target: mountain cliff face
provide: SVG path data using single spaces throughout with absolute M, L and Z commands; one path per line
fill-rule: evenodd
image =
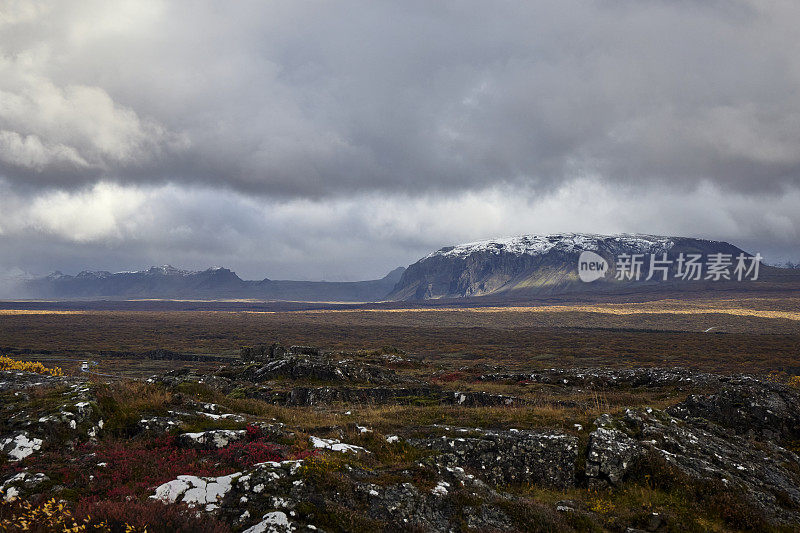
M 25 285 L 26 296 L 36 298 L 77 299 L 106 298 L 129 299 L 143 298 L 166 299 L 170 298 L 199 299 L 226 299 L 233 298 L 296 301 L 367 302 L 383 298 L 397 283 L 404 268 L 397 268 L 382 279 L 356 282 L 328 282 L 271 280 L 251 281 L 243 280 L 229 269 L 216 267 L 201 271 L 185 271 L 166 265 L 145 270 L 128 272 L 84 271 L 74 276 L 67 275 L 57 272 L 46 277 L 30 280 Z
M 704 258 L 715 253 L 731 254 L 734 258 L 744 251 L 728 243 L 690 238 L 643 235 L 600 235 L 571 233 L 539 236 L 531 235 L 481 241 L 443 248 L 428 255 L 408 267 L 387 299 L 394 300 L 416 300 L 514 294 L 518 295 L 541 296 L 571 292 L 606 290 L 628 286 L 660 283 L 656 281 L 618 281 L 614 279 L 616 258 L 622 254 L 654 254 L 661 258 L 664 253 L 672 262 L 681 254 L 702 254 Z M 582 283 L 578 276 L 578 259 L 583 251 L 591 251 L 607 260 L 611 274 L 592 283 Z M 672 266 L 668 282 L 663 282 L 664 287 L 674 285 Z M 649 268 L 646 263 L 642 268 L 645 277 Z M 761 266 L 760 270 L 763 274 L 768 267 Z

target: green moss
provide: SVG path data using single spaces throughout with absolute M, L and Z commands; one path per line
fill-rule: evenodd
M 356 533 L 371 533 L 385 530 L 387 523 L 369 518 L 362 512 L 352 510 L 328 501 L 320 501 L 319 503 L 303 502 L 297 505 L 295 509 L 299 519 L 308 522 L 325 531 L 344 531 Z
M 232 399 L 243 399 L 247 398 L 246 393 L 246 389 L 242 387 L 236 387 L 238 388 L 233 389 L 227 396 Z
M 211 387 L 206 384 L 193 381 L 186 381 L 178 384 L 174 389 L 175 391 L 194 398 L 195 399 L 206 402 L 212 402 L 218 395 Z

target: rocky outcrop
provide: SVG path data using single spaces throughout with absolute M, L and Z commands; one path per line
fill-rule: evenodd
M 614 484 L 618 484 L 635 461 L 644 455 L 643 448 L 638 442 L 621 431 L 613 428 L 600 427 L 590 434 L 587 452 L 585 471 L 587 477 L 595 479 L 605 479 Z
M 436 464 L 447 467 L 460 467 L 495 485 L 522 483 L 534 483 L 546 486 L 562 488 L 573 486 L 575 482 L 575 466 L 578 454 L 578 438 L 560 432 L 550 431 L 527 431 L 515 430 L 505 431 L 471 430 L 463 428 L 449 429 L 459 435 L 424 439 L 413 439 L 409 441 L 413 445 L 439 452 L 435 459 Z
M 647 410 L 628 410 L 620 417 L 602 416 L 596 422 L 598 428 L 591 433 L 587 457 L 585 475 L 591 480 L 605 480 L 612 483 L 617 483 L 633 472 L 647 472 L 651 468 L 670 469 L 669 477 L 682 476 L 688 483 L 709 484 L 719 490 L 735 492 L 764 514 L 768 521 L 780 523 L 799 523 L 800 517 L 800 457 L 770 441 L 758 445 L 715 424 L 706 423 L 699 425 L 680 420 L 663 411 Z
M 288 353 L 295 355 L 302 355 L 313 356 L 317 357 L 322 355 L 322 351 L 318 347 L 299 345 L 292 345 L 289 349 Z
M 245 438 L 246 434 L 246 430 L 209 430 L 209 431 L 189 433 L 183 433 L 177 436 L 177 440 L 180 445 L 187 447 L 210 448 L 223 448 L 234 442 L 239 441 Z
M 298 500 L 290 500 L 291 488 L 303 484 L 298 473 L 303 461 L 263 462 L 248 471 L 217 477 L 179 476 L 174 480 L 165 483 L 156 488 L 152 498 L 167 503 L 182 503 L 208 511 L 217 511 L 228 516 L 233 523 L 244 525 L 255 525 L 264 514 L 264 510 L 280 508 L 285 509 Z M 301 482 L 294 485 L 294 481 Z
M 428 489 L 408 482 L 385 485 L 368 482 L 356 484 L 356 496 L 361 504 L 366 506 L 366 516 L 388 524 L 390 529 L 426 531 L 457 531 L 462 529 L 461 520 L 469 527 L 479 531 L 514 531 L 513 519 L 499 508 L 497 501 L 505 501 L 507 497 L 499 493 L 475 476 L 458 467 L 435 467 L 436 484 Z M 461 497 L 469 502 L 461 506 L 455 502 Z
M 514 380 L 521 375 L 549 386 L 579 390 L 601 388 L 628 393 L 639 387 L 654 391 L 698 387 L 702 392 L 664 410 L 639 408 L 601 415 L 591 427 L 567 424 L 570 429 L 495 429 L 417 424 L 409 417 L 396 424 L 380 416 L 374 426 L 356 425 L 359 404 L 394 403 L 459 406 L 506 406 L 522 402 L 511 396 L 470 391 L 459 392 L 432 385 L 305 387 L 270 392 L 271 384 L 251 385 L 279 403 L 325 407 L 293 426 L 267 420 L 270 414 L 310 411 L 260 406 L 260 416 L 230 411 L 242 405 L 238 379 L 176 372 L 151 389 L 163 392 L 164 402 L 123 419 L 108 418 L 116 432 L 112 441 L 134 438 L 148 450 L 147 438 L 158 444 L 151 449 L 176 446 L 185 447 L 169 457 L 197 457 L 198 462 L 176 472 L 202 474 L 161 477 L 147 485 L 148 495 L 167 504 L 182 503 L 220 519 L 237 531 L 387 530 L 458 531 L 469 527 L 483 532 L 533 529 L 556 530 L 563 524 L 610 524 L 609 529 L 625 531 L 627 526 L 662 532 L 672 526 L 671 501 L 644 511 L 622 523 L 591 498 L 612 498 L 638 487 L 689 501 L 696 509 L 713 509 L 717 502 L 732 502 L 758 518 L 747 526 L 757 530 L 775 526 L 794 531 L 800 523 L 800 459 L 796 454 L 799 397 L 795 389 L 742 376 L 715 376 L 677 369 L 621 370 L 604 369 L 485 374 L 484 380 Z M 0 481 L 1 499 L 26 498 L 33 502 L 68 489 L 58 483 L 64 463 L 87 469 L 82 491 L 91 486 L 91 476 L 116 471 L 112 460 L 96 457 L 108 441 L 94 441 L 103 427 L 101 416 L 114 415 L 93 386 L 64 379 L 43 390 L 30 390 L 30 376 L 21 376 L 18 384 L 4 393 L 0 410 L 0 466 L 5 465 Z M 518 491 L 520 485 L 539 486 L 543 492 L 570 489 L 571 500 L 541 502 Z M 462 417 L 476 422 L 483 413 L 461 409 L 422 409 L 423 416 Z M 275 361 L 323 360 L 336 365 L 360 365 L 339 357 L 287 355 Z M 270 452 L 245 462 L 224 463 L 250 448 Z M 202 393 L 190 399 L 191 386 L 172 389 L 173 385 L 203 379 Z M 207 394 L 218 383 L 237 394 Z M 67 463 L 49 462 L 63 450 L 70 450 Z M 266 457 L 298 460 L 251 464 Z M 188 425 L 217 428 L 189 433 Z M 331 415 L 327 419 L 317 418 L 321 411 Z M 219 404 L 203 400 L 218 397 Z M 165 433 L 177 438 L 159 438 Z
M 481 375 L 477 379 L 481 381 L 494 382 L 525 382 L 538 383 L 562 387 L 575 387 L 601 389 L 624 388 L 655 388 L 673 386 L 681 387 L 700 386 L 718 386 L 731 380 L 732 378 L 720 375 L 700 372 L 686 368 L 671 367 L 661 368 L 636 368 L 624 369 L 602 368 L 548 369 L 525 373 L 521 372 L 510 373 L 506 372 L 497 372 Z
M 430 466 L 429 474 L 438 479 L 432 488 L 409 482 L 379 483 L 376 473 L 350 466 L 344 473 L 350 486 L 329 487 L 318 478 L 316 463 L 312 461 L 264 462 L 242 472 L 215 478 L 201 478 L 193 476 L 181 476 L 158 487 L 152 497 L 165 503 L 183 503 L 217 515 L 226 522 L 246 531 L 313 531 L 342 529 L 344 523 L 370 530 L 394 529 L 398 530 L 449 531 L 456 529 L 462 517 L 474 528 L 488 531 L 513 529 L 513 520 L 493 503 L 508 499 L 462 468 Z M 472 499 L 463 510 L 457 502 L 464 498 Z
M 32 387 L 55 386 L 63 385 L 66 386 L 75 386 L 84 382 L 82 380 L 67 376 L 53 376 L 29 372 L 15 371 L 0 371 L 0 392 L 11 391 L 20 391 Z
M 256 383 L 279 378 L 286 378 L 294 380 L 303 379 L 337 383 L 363 383 L 384 384 L 395 383 L 403 381 L 394 371 L 379 366 L 351 360 L 338 360 L 323 356 L 290 355 L 281 358 L 273 359 L 260 366 L 250 365 L 243 370 L 235 377 Z
M 269 345 L 265 344 L 258 344 L 251 346 L 243 346 L 240 350 L 240 356 L 243 361 L 262 361 L 277 358 L 282 358 L 286 356 L 287 352 L 286 348 L 277 342 Z
M 27 496 L 41 485 L 51 479 L 42 472 L 33 474 L 27 471 L 23 471 L 11 476 L 0 484 L 0 494 L 5 501 L 10 502 L 18 498 Z
M 696 422 L 703 419 L 733 430 L 738 434 L 754 438 L 780 441 L 780 440 L 800 438 L 800 396 L 797 391 L 780 384 L 760 381 L 745 377 L 741 377 L 730 381 L 717 393 L 706 395 L 691 395 L 684 401 L 668 410 L 672 415 L 685 420 L 692 420 Z
M 341 442 L 337 439 L 323 438 L 312 436 L 309 439 L 311 447 L 319 449 L 325 449 L 345 453 L 371 453 L 362 447 L 361 447 Z
M 85 382 L 66 376 L 49 376 L 26 372 L 4 372 L 6 380 L 5 390 L 15 392 L 0 403 L 0 453 L 10 461 L 20 461 L 38 452 L 53 442 L 73 444 L 88 441 L 96 441 L 105 425 L 99 413 L 90 389 Z M 36 400 L 42 391 L 47 391 L 44 399 Z

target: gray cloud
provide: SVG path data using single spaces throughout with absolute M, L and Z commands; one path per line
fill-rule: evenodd
M 800 123 L 800 4 L 782 0 L 679 1 L 443 2 L 302 2 L 170 3 L 153 0 L 10 3 L 0 10 L 0 271 L 31 271 L 134 268 L 169 262 L 194 269 L 216 263 L 235 268 L 245 277 L 354 279 L 378 276 L 439 246 L 493 236 L 533 232 L 587 231 L 683 234 L 730 240 L 778 259 L 799 259 Z
M 703 185 L 693 195 L 658 186 L 642 192 L 641 188 L 612 186 L 598 179 L 583 179 L 543 195 L 531 189 L 507 186 L 449 195 L 422 196 L 361 194 L 350 198 L 324 199 L 267 200 L 232 191 L 171 185 L 152 187 L 124 187 L 104 182 L 80 191 L 47 193 L 31 202 L 7 188 L 0 197 L 0 272 L 23 264 L 32 273 L 43 274 L 56 269 L 71 273 L 86 269 L 124 270 L 168 263 L 187 268 L 201 269 L 213 265 L 229 266 L 245 278 L 354 280 L 377 278 L 399 265 L 406 265 L 440 246 L 484 238 L 529 233 L 552 233 L 568 231 L 609 233 L 632 232 L 695 236 L 730 241 L 775 260 L 797 260 L 797 255 L 780 255 L 795 248 L 800 236 L 799 190 L 771 200 L 769 214 L 747 194 L 724 194 L 715 186 Z
M 0 171 L 12 182 L 64 187 L 94 182 L 99 177 L 124 183 L 177 181 L 223 186 L 260 194 L 320 197 L 356 191 L 397 191 L 417 193 L 484 187 L 494 183 L 515 183 L 551 187 L 589 173 L 630 183 L 675 180 L 689 187 L 704 179 L 742 190 L 773 189 L 798 183 L 800 131 L 798 5 L 790 2 L 565 1 L 556 3 L 404 2 L 298 2 L 214 4 L 111 3 L 97 2 L 39 4 L 38 12 L 7 17 L 1 39 Z

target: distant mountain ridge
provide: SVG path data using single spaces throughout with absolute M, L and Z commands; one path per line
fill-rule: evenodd
M 576 233 L 564 233 L 548 235 L 528 235 L 479 241 L 442 248 L 429 254 L 407 268 L 387 299 L 398 301 L 491 296 L 540 297 L 570 293 L 623 290 L 636 290 L 645 288 L 666 289 L 689 283 L 703 284 L 705 280 L 695 282 L 670 280 L 655 286 L 656 281 L 618 281 L 612 276 L 590 283 L 582 283 L 578 277 L 578 259 L 583 251 L 591 251 L 606 259 L 612 271 L 615 258 L 621 254 L 655 254 L 661 258 L 665 253 L 670 260 L 675 260 L 679 254 L 729 254 L 734 257 L 744 253 L 740 248 L 725 242 L 683 237 L 672 237 L 636 234 L 603 235 Z M 771 277 L 777 269 L 761 264 L 761 276 Z
M 324 302 L 406 302 L 443 299 L 487 298 L 499 301 L 537 299 L 594 293 L 666 293 L 673 290 L 718 290 L 736 282 L 688 281 L 671 278 L 667 281 L 631 281 L 614 279 L 615 258 L 623 254 L 666 255 L 672 262 L 681 254 L 726 254 L 734 258 L 746 252 L 727 242 L 691 238 L 636 234 L 603 235 L 579 233 L 561 233 L 549 235 L 526 235 L 485 240 L 445 247 L 430 253 L 407 268 L 399 267 L 380 279 L 354 282 L 319 282 L 263 279 L 254 281 L 243 280 L 228 268 L 215 267 L 200 271 L 183 270 L 167 265 L 126 272 L 84 271 L 72 276 L 57 272 L 45 277 L 27 280 L 24 284 L 25 297 L 40 299 L 109 299 L 120 300 L 143 299 L 173 299 L 202 300 L 247 299 L 271 301 Z M 736 289 L 759 290 L 774 282 L 781 283 L 780 288 L 800 288 L 800 270 L 780 268 L 760 263 L 759 282 L 737 285 Z M 610 274 L 589 284 L 579 281 L 578 258 L 586 251 L 595 253 L 606 260 Z
M 222 267 L 215 267 L 200 271 L 182 270 L 168 265 L 164 265 L 139 271 L 110 272 L 106 271 L 83 271 L 74 276 L 56 272 L 45 277 L 29 280 L 24 284 L 27 295 L 34 298 L 48 298 L 87 299 L 91 298 L 216 299 L 252 299 L 302 301 L 366 302 L 382 299 L 394 287 L 404 269 L 400 267 L 381 279 L 355 282 L 291 281 L 265 279 L 258 281 L 243 280 L 232 271 Z

